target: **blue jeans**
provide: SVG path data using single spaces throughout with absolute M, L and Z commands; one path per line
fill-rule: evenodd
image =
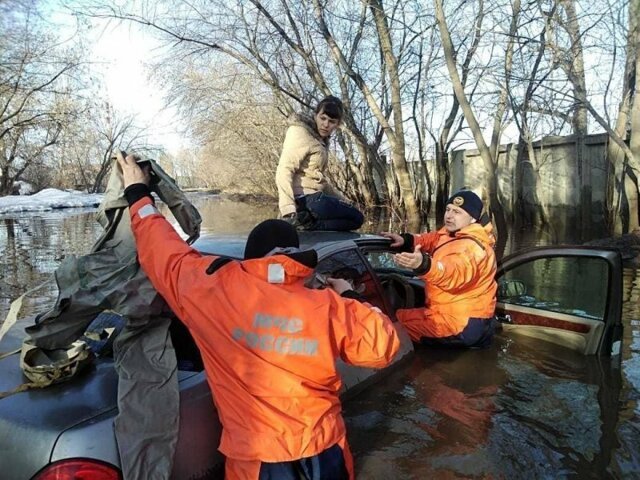
M 342 449 L 337 444 L 316 455 L 295 461 L 287 462 L 272 463 L 262 462 L 258 480 L 348 480 L 349 476 L 347 470 Z
M 316 221 L 310 226 L 306 228 L 309 230 L 321 230 L 348 231 L 360 228 L 364 221 L 364 216 L 358 209 L 339 199 L 321 192 L 320 192 L 296 198 L 296 205 L 298 210 L 306 208 L 311 212 Z
M 420 338 L 420 344 L 427 346 L 459 347 L 485 348 L 490 346 L 491 344 L 495 329 L 495 318 L 486 319 L 474 318 L 470 318 L 468 323 L 464 330 L 457 335 L 453 336 L 440 338 L 424 337 Z

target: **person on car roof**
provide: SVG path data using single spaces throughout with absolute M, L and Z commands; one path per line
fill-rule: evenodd
M 497 285 L 495 279 L 497 264 L 493 248 L 495 243 L 491 224 L 482 225 L 480 221 L 483 209 L 483 202 L 473 191 L 463 190 L 453 194 L 448 200 L 444 217 L 444 225 L 439 231 L 421 234 L 398 234 L 386 232 L 382 234 L 393 240 L 391 246 L 403 250 L 393 257 L 399 266 L 411 269 L 425 281 L 426 308 L 401 309 L 396 312 L 398 320 L 404 325 L 413 341 L 427 345 L 440 345 L 466 347 L 484 347 L 489 345 L 493 336 Z
M 342 100 L 333 96 L 328 96 L 319 102 L 312 117 L 302 114 L 294 114 L 290 120 L 276 172 L 276 183 L 278 190 L 280 211 L 283 219 L 291 223 L 298 228 L 310 230 L 334 230 L 345 231 L 358 229 L 364 221 L 364 215 L 328 182 L 325 172 L 328 166 L 329 153 L 328 146 L 329 138 L 339 126 L 344 115 Z
M 131 156 L 117 155 L 123 174 L 140 264 L 155 287 L 190 331 L 202 354 L 207 377 L 223 428 L 219 450 L 226 456 L 225 475 L 227 479 L 354 479 L 353 462 L 347 443 L 339 396 L 341 381 L 335 365 L 337 358 L 354 365 L 377 368 L 389 365 L 401 345 L 390 319 L 378 309 L 356 299 L 357 295 L 346 280 L 329 278 L 330 288 L 315 290 L 304 287 L 304 279 L 312 274 L 317 258 L 315 250 L 300 251 L 298 235 L 293 225 L 281 220 L 267 220 L 254 227 L 247 240 L 244 261 L 203 255 L 186 244 L 155 207 L 148 188 L 148 178 Z

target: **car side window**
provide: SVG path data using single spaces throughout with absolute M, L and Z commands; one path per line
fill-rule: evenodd
M 608 263 L 603 258 L 589 257 L 554 257 L 532 260 L 511 269 L 498 279 L 497 302 L 518 305 L 567 314 L 594 320 L 604 320 L 607 298 Z
M 377 250 L 370 250 L 365 253 L 367 260 L 375 271 L 394 270 L 404 274 L 405 273 L 410 276 L 414 275 L 411 270 L 401 268 L 394 262 L 393 257 L 396 252 Z
M 385 304 L 374 278 L 364 261 L 355 248 L 349 250 L 341 251 L 321 260 L 316 267 L 315 272 L 336 278 L 342 278 L 348 280 L 353 286 L 355 291 L 364 297 L 367 302 L 385 311 L 386 311 Z

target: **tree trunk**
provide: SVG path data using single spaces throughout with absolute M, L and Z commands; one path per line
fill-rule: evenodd
M 496 227 L 497 235 L 496 253 L 500 257 L 505 250 L 507 238 L 507 224 L 503 208 L 498 195 L 499 189 L 496 168 L 497 158 L 493 158 L 491 149 L 487 145 L 483 137 L 481 128 L 474 114 L 466 95 L 456 67 L 454 51 L 450 35 L 444 15 L 442 0 L 435 0 L 435 10 L 437 23 L 440 31 L 447 66 L 455 94 L 466 121 L 469 126 L 485 167 L 487 192 L 489 199 L 489 210 Z
M 619 234 L 627 233 L 638 221 L 631 218 L 632 211 L 637 212 L 638 206 L 637 185 L 626 176 L 632 162 L 637 164 L 640 154 L 638 143 L 640 135 L 640 122 L 638 118 L 640 106 L 640 101 L 636 94 L 638 86 L 638 67 L 640 44 L 640 5 L 633 0 L 629 5 L 629 26 L 627 44 L 627 50 L 622 97 L 613 134 L 623 139 L 628 139 L 628 128 L 631 127 L 631 131 L 630 152 L 625 152 L 624 146 L 610 137 L 608 147 L 607 155 L 610 172 L 607 199 L 610 225 L 614 233 Z M 635 206 L 632 206 L 632 198 L 635 198 Z
M 565 66 L 573 71 L 570 77 L 573 85 L 575 102 L 572 121 L 573 127 L 573 133 L 579 135 L 588 135 L 588 109 L 579 100 L 580 97 L 575 93 L 578 91 L 586 91 L 586 80 L 584 68 L 584 60 L 580 28 L 575 6 L 575 0 L 563 0 L 562 5 L 567 15 L 567 21 L 565 27 L 569 35 L 571 42 L 570 53 L 571 51 L 571 63 Z
M 384 57 L 391 87 L 391 106 L 393 110 L 393 117 L 394 141 L 390 142 L 392 146 L 392 159 L 396 172 L 401 196 L 407 216 L 416 220 L 420 215 L 407 167 L 405 151 L 404 124 L 402 105 L 402 94 L 397 59 L 393 51 L 393 47 L 386 15 L 381 0 L 368 0 L 368 4 L 372 13 L 375 23 L 381 50 Z
M 639 202 L 640 198 L 637 174 L 640 170 L 640 95 L 637 94 L 640 92 L 640 55 L 637 54 L 640 47 L 640 28 L 636 28 L 635 37 L 635 50 L 636 54 L 634 99 L 631 111 L 631 125 L 630 148 L 633 157 L 629 161 L 629 167 L 625 176 L 626 180 L 624 186 L 627 200 L 629 207 L 629 223 L 628 228 L 622 233 L 626 233 L 640 226 L 639 209 Z
M 446 147 L 443 142 L 441 136 L 435 147 L 436 178 L 435 209 L 436 218 L 442 218 L 446 207 L 446 202 L 449 196 L 450 180 L 450 174 L 448 157 L 448 153 L 445 149 Z
M 0 196 L 10 195 L 12 192 L 13 181 L 9 177 L 8 173 L 8 169 L 4 168 L 0 168 Z
M 571 43 L 571 61 L 566 67 L 573 73 L 569 76 L 573 86 L 575 102 L 572 119 L 573 132 L 576 137 L 575 150 L 576 166 L 579 173 L 580 185 L 580 213 L 582 225 L 590 225 L 591 221 L 592 194 L 591 185 L 592 181 L 591 174 L 591 166 L 585 153 L 584 139 L 588 132 L 588 111 L 585 105 L 579 101 L 579 92 L 587 92 L 584 65 L 584 59 L 580 28 L 574 0 L 562 0 L 562 6 L 566 13 L 567 17 L 565 28 L 568 32 Z

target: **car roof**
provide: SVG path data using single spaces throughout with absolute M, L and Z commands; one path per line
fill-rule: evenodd
M 388 242 L 389 240 L 379 235 L 354 232 L 326 231 L 299 231 L 300 245 L 301 250 L 312 249 L 319 249 L 328 245 L 350 240 L 359 243 L 366 243 L 372 241 L 377 241 Z M 227 256 L 240 259 L 243 258 L 246 241 L 246 236 L 242 235 L 205 235 L 196 241 L 192 246 L 203 253 Z

